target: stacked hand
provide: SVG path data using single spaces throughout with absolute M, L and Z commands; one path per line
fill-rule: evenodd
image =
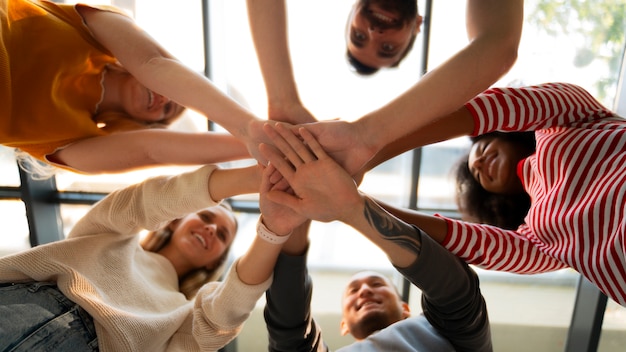
M 291 103 L 293 104 L 286 105 L 279 108 L 275 106 L 270 105 L 268 108 L 268 116 L 270 120 L 290 123 L 294 125 L 315 122 L 318 120 L 300 103 Z
M 293 127 L 297 130 L 301 127 L 305 127 L 322 147 L 324 151 L 342 166 L 350 175 L 362 177 L 362 173 L 367 170 L 362 170 L 368 161 L 374 157 L 377 149 L 371 141 L 364 138 L 365 134 L 360 131 L 358 124 L 339 120 L 329 120 Z
M 279 235 L 285 235 L 289 233 L 295 228 L 303 223 L 307 218 L 301 215 L 289 207 L 274 201 L 268 197 L 270 191 L 281 192 L 289 192 L 289 185 L 285 182 L 281 182 L 277 184 L 270 182 L 271 176 L 277 172 L 273 165 L 271 164 L 264 168 L 261 183 L 259 195 L 259 204 L 261 213 L 263 216 L 263 222 L 269 230 Z
M 279 187 L 272 188 L 266 196 L 268 200 L 288 207 L 300 215 L 307 218 L 326 222 L 335 220 L 346 221 L 357 211 L 363 208 L 363 201 L 351 176 L 321 148 L 322 147 L 306 128 L 300 127 L 297 131 L 302 140 L 284 124 L 277 124 L 273 126 L 266 124 L 264 129 L 273 143 L 273 147 L 264 143 L 260 147 L 260 151 L 269 162 L 283 177 L 291 188 L 290 192 L 283 182 L 278 182 Z

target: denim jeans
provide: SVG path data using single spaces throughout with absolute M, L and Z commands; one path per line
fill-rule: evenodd
M 39 282 L 29 282 L 31 283 L 8 284 L 0 284 L 0 351 L 78 351 L 98 351 L 98 342 L 92 317 L 86 311 L 66 297 L 63 293 L 59 291 L 55 283 Z

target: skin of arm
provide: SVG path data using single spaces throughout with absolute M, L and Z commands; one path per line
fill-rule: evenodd
M 443 63 L 429 72 L 407 91 L 384 106 L 363 116 L 352 123 L 322 122 L 307 127 L 325 149 L 352 174 L 356 173 L 375 155 L 395 141 L 402 140 L 406 142 L 413 139 L 402 139 L 409 133 L 413 133 L 452 113 L 475 96 L 486 89 L 510 69 L 516 60 L 523 22 L 523 0 L 500 1 L 496 0 L 468 0 L 466 16 L 469 44 Z M 387 158 L 399 150 L 406 150 L 426 144 L 415 139 L 413 147 L 406 145 L 396 149 L 389 147 L 385 153 Z M 439 141 L 457 136 L 459 132 L 449 135 L 439 135 Z
M 258 59 L 265 84 L 268 101 L 268 113 L 269 119 L 296 124 L 317 121 L 306 108 L 302 105 L 295 81 L 289 49 L 288 42 L 286 1 L 282 0 L 247 0 L 247 9 L 250 28 Z
M 304 142 L 284 126 L 278 124 L 275 129 L 269 126 L 265 129 L 279 151 L 262 144 L 261 150 L 287 181 L 296 195 L 280 191 L 271 191 L 268 197 L 277 203 L 284 204 L 305 217 L 325 222 L 339 220 L 356 229 L 385 252 L 393 264 L 399 267 L 407 267 L 418 257 L 421 246 L 421 242 L 413 227 L 385 211 L 380 205 L 358 191 L 356 186 L 350 175 L 325 152 L 310 133 L 303 128 L 298 131 Z M 432 228 L 446 228 L 445 221 L 432 217 Z
M 366 172 L 377 166 L 383 162 L 412 149 L 471 134 L 474 130 L 474 121 L 473 117 L 467 108 L 463 107 L 454 112 L 421 128 L 414 131 L 405 136 L 387 144 L 367 162 L 361 171 Z
M 521 36 L 523 23 L 523 0 L 467 0 L 466 22 L 469 44 L 446 61 L 428 73 L 407 91 L 383 107 L 364 116 L 355 123 L 364 125 L 367 132 L 366 139 L 375 141 L 376 145 L 384 146 L 392 141 L 405 135 L 407 131 L 414 131 L 454 111 L 494 83 L 512 67 L 517 58 L 517 52 Z
M 257 146 L 258 142 L 257 138 L 263 138 L 262 127 L 263 121 L 258 118 L 216 88 L 207 78 L 185 66 L 163 48 L 152 38 L 138 27 L 131 19 L 119 14 L 82 7 L 78 7 L 80 13 L 83 17 L 87 26 L 91 31 L 95 39 L 111 52 L 128 71 L 140 82 L 153 91 L 167 97 L 184 106 L 199 112 L 206 116 L 210 120 L 216 122 L 245 143 L 253 156 L 258 157 Z
M 263 171 L 259 193 L 260 199 L 260 208 L 262 215 L 260 219 L 267 228 L 278 236 L 284 236 L 292 234 L 293 229 L 305 222 L 306 218 L 298 214 L 288 207 L 272 201 L 268 196 L 270 190 L 279 191 L 286 191 L 286 186 L 276 188 L 269 180 L 271 176 L 275 171 L 274 167 L 270 165 Z M 277 258 L 281 251 L 283 244 L 274 244 L 255 236 L 253 242 L 246 253 L 243 255 L 237 263 L 237 272 L 242 282 L 252 285 L 261 283 L 265 281 L 272 275 Z
M 259 165 L 253 165 L 248 167 L 224 169 L 218 169 L 213 172 L 208 186 L 211 197 L 216 201 L 243 194 L 257 193 L 261 184 L 261 178 L 262 174 Z
M 307 219 L 304 223 L 294 229 L 292 234 L 288 241 L 283 245 L 282 252 L 288 255 L 293 256 L 299 256 L 303 255 L 306 251 L 308 247 L 309 243 L 308 236 L 311 220 Z
M 75 142 L 51 155 L 48 160 L 91 174 L 122 172 L 140 168 L 164 165 L 190 165 L 209 164 L 244 159 L 250 156 L 244 143 L 230 134 L 210 132 L 191 133 L 160 129 L 141 130 L 115 133 L 99 137 L 89 138 Z

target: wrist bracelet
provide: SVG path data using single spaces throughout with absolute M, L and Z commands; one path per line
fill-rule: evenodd
M 277 235 L 271 231 L 265 226 L 260 217 L 257 223 L 257 235 L 262 239 L 270 243 L 275 244 L 282 244 L 288 240 L 292 233 L 282 236 Z

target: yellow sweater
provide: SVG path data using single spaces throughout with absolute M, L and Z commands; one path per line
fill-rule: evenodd
M 73 228 L 67 239 L 30 249 L 24 252 L 0 258 L 0 282 L 56 281 L 59 288 L 68 298 L 77 303 L 93 316 L 101 351 L 216 351 L 236 336 L 258 300 L 270 285 L 271 278 L 262 284 L 251 286 L 240 282 L 233 265 L 223 282 L 213 282 L 202 287 L 194 300 L 188 300 L 179 291 L 177 275 L 171 263 L 161 255 L 145 251 L 140 246 L 137 234 L 143 229 L 155 230 L 168 221 L 215 204 L 208 191 L 207 182 L 215 166 L 206 166 L 193 172 L 172 177 L 158 177 L 112 193 L 96 205 Z
M 77 140 L 106 134 L 93 120 L 97 105 L 101 100 L 103 92 L 102 81 L 106 65 L 117 63 L 116 58 L 93 38 L 73 5 L 60 5 L 45 1 L 13 0 L 0 0 L 0 20 L 2 24 L 0 31 L 0 144 L 18 148 L 41 160 L 45 160 L 45 156 Z M 103 10 L 119 12 L 111 7 L 99 6 Z

